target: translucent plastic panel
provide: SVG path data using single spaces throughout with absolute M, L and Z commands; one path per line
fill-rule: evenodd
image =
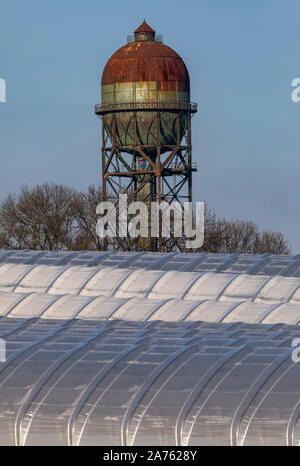
M 158 255 L 157 253 L 145 252 L 141 252 L 143 253 L 136 254 L 134 260 L 131 253 L 131 262 L 130 266 L 134 268 L 138 268 L 149 269 L 149 270 L 153 269 L 154 262 L 158 259 Z
M 213 350 L 204 354 L 187 351 L 180 357 L 174 360 L 155 381 L 144 397 L 134 414 L 129 425 L 128 440 L 128 444 L 141 445 L 173 445 L 176 437 L 176 425 L 185 402 L 201 378 L 203 378 L 212 365 L 216 363 L 220 358 L 220 354 L 214 354 Z M 230 351 L 226 348 L 223 348 L 223 355 Z
M 231 305 L 226 302 L 222 302 L 218 301 L 219 302 L 211 301 L 207 300 L 200 304 L 187 316 L 186 321 L 196 321 L 201 320 L 209 322 L 218 322 L 222 320 L 231 308 Z
M 113 315 L 113 319 L 121 319 L 133 321 L 145 321 L 152 317 L 156 312 L 156 310 L 160 308 L 164 303 L 164 301 L 158 300 L 144 300 L 140 301 L 134 298 L 127 301 L 121 306 L 118 309 Z
M 68 442 L 68 417 L 65 415 L 66 411 L 72 411 L 72 406 L 80 395 L 82 391 L 104 366 L 104 363 L 87 361 L 81 362 L 78 354 L 78 360 L 76 361 L 67 358 L 59 370 L 51 375 L 51 379 L 41 387 L 40 392 L 33 396 L 30 404 L 26 409 L 20 427 L 20 441 L 21 445 L 54 445 L 66 445 Z M 86 348 L 86 353 L 88 353 L 88 348 Z
M 148 252 L 133 253 L 129 252 L 88 252 L 82 251 L 76 252 L 50 251 L 0 251 L 0 263 L 10 262 L 16 264 L 25 264 L 69 265 L 96 266 L 98 265 L 119 268 L 126 268 L 130 267 L 137 268 L 164 270 L 193 271 L 209 271 L 233 273 L 247 273 L 272 276 L 276 275 L 293 276 L 300 276 L 300 260 L 299 255 L 291 256 L 267 255 L 229 254 L 197 253 L 188 254 L 176 253 L 163 254 Z
M 186 316 L 190 314 L 195 308 L 195 301 L 175 300 L 172 299 L 167 301 L 166 303 L 161 305 L 156 312 L 154 312 L 150 319 L 151 320 L 179 321 L 184 320 Z
M 100 261 L 101 266 L 106 267 L 121 267 L 126 268 L 129 261 L 130 262 L 134 262 L 137 257 L 140 253 L 135 253 L 133 254 L 129 252 L 110 252 L 108 253 L 98 253 L 101 258 L 101 263 Z
M 4 316 L 8 313 L 9 313 L 12 308 L 22 299 L 24 295 L 22 294 L 13 293 L 3 292 L 0 291 L 0 316 Z
M 43 313 L 43 317 L 49 319 L 70 319 L 78 315 L 80 312 L 86 305 L 89 301 L 89 297 L 79 296 L 75 296 L 67 295 L 63 296 L 57 300 Z
M 264 262 L 260 272 L 266 275 L 285 275 L 289 270 L 290 268 L 291 273 L 295 266 L 297 261 L 296 256 L 294 261 L 292 257 L 286 256 L 282 255 L 284 256 L 271 256 L 268 261 Z
M 148 297 L 151 299 L 159 298 L 162 299 L 170 297 L 179 299 L 183 297 L 186 293 L 192 284 L 197 278 L 200 275 L 196 273 L 189 273 L 175 272 L 171 271 L 173 272 L 168 272 L 155 284 Z
M 163 264 L 160 264 L 157 260 L 157 264 L 159 268 L 170 271 L 174 270 L 174 271 L 178 270 L 179 271 L 192 271 L 193 269 L 193 265 L 196 261 L 198 263 L 200 259 L 203 259 L 200 254 L 194 254 L 192 258 L 189 254 L 184 254 L 186 253 L 179 254 L 175 253 L 174 255 L 168 255 L 168 261 L 166 257 L 166 259 Z
M 0 250 L 0 261 L 3 262 L 7 261 L 17 263 L 28 263 L 32 260 L 30 259 L 36 258 L 40 256 L 46 252 L 38 251 L 24 250 L 4 251 Z
M 223 322 L 236 322 L 255 323 L 259 323 L 264 317 L 266 315 L 273 309 L 274 305 L 270 303 L 263 303 L 247 301 L 241 303 L 236 307 L 224 318 Z
M 266 324 L 277 323 L 283 323 L 291 325 L 299 325 L 300 321 L 300 308 L 299 304 L 294 304 L 288 303 L 290 304 L 282 304 L 278 306 L 269 314 L 265 318 L 262 323 Z
M 50 306 L 54 299 L 52 295 L 42 294 L 32 293 L 34 294 L 30 294 L 18 304 L 13 309 L 10 314 L 11 317 L 18 317 L 27 318 L 38 317 L 45 310 Z
M 81 252 L 71 252 L 55 251 L 51 251 L 49 252 L 45 252 L 43 256 L 42 256 L 36 261 L 35 262 L 36 264 L 45 265 L 55 265 L 64 266 L 72 263 L 72 259 L 73 259 L 79 255 L 81 255 Z
M 120 288 L 116 291 L 115 296 L 124 298 L 127 297 L 137 297 L 141 298 L 146 297 L 151 290 L 153 286 L 157 281 L 161 277 L 164 275 L 164 272 L 147 270 L 137 270 L 132 272 L 120 286 Z M 148 296 L 152 298 L 151 294 Z M 156 298 L 155 296 L 152 297 Z
M 104 268 L 99 270 L 99 272 L 95 274 L 83 289 L 82 288 L 81 294 L 90 296 L 97 295 L 109 296 L 113 296 L 119 288 L 123 282 L 132 272 L 132 270 L 120 269 Z
M 34 292 L 32 291 L 41 292 L 47 292 L 49 288 L 59 275 L 65 270 L 63 267 L 47 265 L 36 265 L 30 271 L 22 280 L 19 285 L 16 291 L 23 292 Z
M 131 365 L 124 362 L 116 363 L 110 372 L 108 377 L 104 379 L 91 396 L 88 404 L 82 407 L 82 411 L 78 417 L 75 430 L 75 444 L 86 445 L 120 445 L 122 441 L 122 423 L 130 402 L 132 402 L 145 383 L 145 381 L 150 379 L 155 370 L 161 363 L 153 359 L 153 362 L 139 361 L 140 357 L 134 352 Z M 163 361 L 167 360 L 170 353 L 170 349 L 163 357 Z M 140 355 L 144 354 L 143 350 Z
M 31 265 L 20 264 L 6 264 L 0 264 L 0 291 L 13 291 L 15 287 L 19 284 L 20 281 L 27 272 L 29 272 L 32 267 Z
M 10 256 L 13 256 L 16 251 L 11 250 L 11 251 L 4 250 L 0 249 L 0 262 L 4 262 L 7 261 Z
M 201 254 L 198 259 L 199 260 L 195 259 L 194 263 L 191 264 L 191 266 L 190 270 L 197 271 L 203 271 L 210 272 L 208 271 L 216 272 L 224 268 L 225 265 L 231 257 L 230 255 L 222 254 Z M 192 257 L 189 259 L 192 260 Z
M 70 294 L 76 294 L 80 293 L 81 289 L 88 283 L 89 279 L 97 273 L 98 269 L 97 267 L 70 266 L 61 274 L 53 284 L 49 290 L 50 293 L 57 294 L 69 293 Z
M 185 421 L 183 429 L 183 439 L 185 444 L 192 445 L 231 445 L 235 444 L 235 434 L 242 419 L 243 415 L 248 403 L 247 393 L 251 386 L 264 372 L 268 368 L 268 364 L 273 362 L 276 357 L 276 352 L 269 360 L 259 356 L 254 360 L 250 361 L 246 350 L 239 353 L 239 362 L 235 365 L 231 359 L 215 372 L 215 376 L 209 381 L 204 389 L 200 391 L 196 400 Z M 261 437 L 256 439 L 257 445 L 261 445 Z M 253 386 L 253 396 L 255 396 L 255 391 Z
M 240 424 L 236 439 L 238 445 L 255 445 L 260 437 L 260 444 L 264 446 L 286 445 L 287 441 L 288 427 L 289 419 L 299 399 L 300 392 L 299 388 L 300 366 L 294 363 L 287 351 L 281 357 L 274 359 L 269 368 L 262 375 L 256 388 L 256 392 L 253 393 L 240 420 Z M 280 417 L 280 424 L 276 421 Z
M 78 318 L 83 319 L 93 319 L 91 320 L 107 319 L 117 311 L 127 300 L 114 298 L 105 297 L 101 296 L 93 300 L 84 307 L 78 315 Z
M 282 323 L 298 325 L 300 321 L 300 306 L 295 301 L 286 302 L 267 300 L 246 300 L 242 301 L 236 297 L 217 300 L 213 299 L 182 300 L 173 298 L 157 299 L 122 298 L 99 296 L 94 292 L 91 296 L 77 295 L 62 295 L 56 294 L 0 292 L 0 315 L 8 315 L 12 317 L 29 318 L 41 315 L 47 318 L 65 319 L 75 317 L 86 319 L 110 318 L 131 321 L 162 320 L 172 322 L 183 320 L 200 320 L 212 322 L 217 322 L 221 320 L 225 322 L 268 323 Z
M 284 301 L 290 299 L 294 292 L 300 285 L 299 279 L 295 278 L 285 277 L 273 277 L 263 288 L 258 294 L 257 299 L 270 300 L 274 302 L 279 301 Z
M 229 274 L 225 274 L 205 273 L 194 283 L 185 296 L 185 299 L 189 300 L 206 299 L 214 299 L 222 295 L 223 291 L 235 277 L 235 275 Z
M 222 272 L 231 273 L 248 273 L 260 269 L 263 263 L 267 259 L 263 256 L 258 255 L 242 254 L 232 254 L 231 256 L 227 255 L 228 260 L 224 259 L 221 269 Z
M 228 298 L 251 299 L 256 296 L 260 289 L 269 277 L 251 275 L 245 274 L 239 275 L 231 282 L 222 295 L 222 299 L 224 298 Z
M 239 322 L 232 325 L 197 321 L 191 322 L 151 321 L 151 323 L 134 321 L 103 320 L 15 319 L 10 317 L 0 319 L 0 330 L 10 330 L 7 346 L 15 348 L 6 364 L 0 366 L 0 443 L 6 445 L 13 444 L 24 445 L 132 445 L 242 445 L 296 444 L 298 440 L 299 387 L 300 365 L 291 361 L 291 340 L 300 337 L 300 326 L 251 325 Z M 87 306 L 98 301 L 99 306 L 105 301 L 126 302 L 119 299 L 98 297 Z M 76 303 L 83 297 L 67 296 Z M 217 302 L 217 306 L 223 307 L 229 303 Z
M 295 291 L 291 297 L 291 301 L 294 302 L 299 303 L 300 301 L 300 286 L 299 288 L 295 290 Z M 300 278 L 299 276 L 298 281 Z

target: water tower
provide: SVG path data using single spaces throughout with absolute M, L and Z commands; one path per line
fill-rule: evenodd
M 102 104 L 95 106 L 95 113 L 102 117 L 102 183 L 104 199 L 110 200 L 119 193 L 128 194 L 128 202 L 136 200 L 145 202 L 149 209 L 149 224 L 150 222 L 150 203 L 154 201 L 181 202 L 192 201 L 192 173 L 196 168 L 192 161 L 191 128 L 191 117 L 197 110 L 197 105 L 190 102 L 190 83 L 188 71 L 181 57 L 173 50 L 162 42 L 162 38 L 144 21 L 142 25 L 136 29 L 133 36 L 128 36 L 126 44 L 113 54 L 104 68 L 101 85 Z M 114 241 L 114 248 L 121 249 L 172 251 L 181 247 L 176 239 L 163 238 L 160 227 L 158 239 L 140 238 L 131 242 L 120 238 Z M 104 244 L 107 249 L 109 238 Z

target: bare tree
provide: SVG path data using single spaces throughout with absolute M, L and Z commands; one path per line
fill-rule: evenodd
M 22 187 L 19 195 L 8 195 L 0 205 L 0 247 L 4 248 L 49 250 L 58 249 L 81 250 L 103 250 L 103 240 L 97 236 L 96 229 L 97 220 L 96 207 L 103 199 L 102 190 L 94 186 L 90 186 L 85 194 L 61 185 L 45 183 L 31 188 L 27 186 Z M 205 214 L 205 227 L 204 244 L 197 252 L 264 254 L 262 253 L 286 254 L 290 252 L 287 241 L 282 233 L 267 231 L 259 232 L 258 227 L 254 222 L 249 221 L 218 219 L 212 209 L 206 207 Z M 140 247 L 139 242 L 135 239 L 128 237 L 122 243 L 123 250 L 135 250 Z M 179 251 L 185 251 L 185 238 L 181 237 L 176 242 Z M 110 201 L 117 201 L 114 196 Z M 110 247 L 115 248 L 114 241 Z
M 253 243 L 253 253 L 258 254 L 268 253 L 277 254 L 290 254 L 290 249 L 288 243 L 283 234 L 279 232 L 264 231 L 259 234 L 257 234 L 255 239 Z
M 288 243 L 283 234 L 278 232 L 265 231 L 259 232 L 258 227 L 254 222 L 237 220 L 217 219 L 215 214 L 211 209 L 207 208 L 205 214 L 205 224 L 204 245 L 198 250 L 202 252 L 223 253 L 264 254 L 262 253 L 281 254 L 289 254 L 290 251 Z
M 75 217 L 79 227 L 79 231 L 76 237 L 73 245 L 73 249 L 78 250 L 86 249 L 89 250 L 103 250 L 103 239 L 99 238 L 96 232 L 97 219 L 98 219 L 96 212 L 97 205 L 103 200 L 103 196 L 101 188 L 90 185 L 88 189 L 87 193 L 79 193 L 76 200 Z
M 78 228 L 74 221 L 75 207 L 78 194 L 74 189 L 55 184 L 50 184 L 47 183 L 30 188 L 27 186 L 23 186 L 18 196 L 10 195 L 0 204 L 0 238 L 3 246 L 8 248 L 21 249 L 25 248 L 39 250 L 67 249 L 71 247 Z

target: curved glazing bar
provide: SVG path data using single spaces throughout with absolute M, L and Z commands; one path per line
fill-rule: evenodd
M 154 306 L 154 308 L 152 308 L 148 314 L 145 319 L 146 321 L 147 322 L 152 319 L 155 315 L 164 305 L 172 300 L 172 298 L 168 298 L 170 299 L 165 299 L 163 300 L 159 303 Z
M 98 296 L 102 295 L 120 297 L 134 297 L 154 299 L 172 298 L 190 300 L 210 299 L 220 301 L 248 299 L 254 301 L 275 302 L 300 302 L 300 277 L 256 276 L 241 274 L 206 272 L 184 272 L 149 270 L 141 271 L 137 269 L 123 269 L 100 267 L 84 267 L 71 265 L 47 267 L 35 264 L 25 270 L 14 271 L 10 264 L 8 275 L 3 273 L 0 277 L 0 297 L 2 292 L 39 292 L 53 294 L 64 294 L 88 296 Z
M 126 411 L 122 422 L 121 433 L 122 445 L 125 446 L 131 445 L 134 440 L 134 437 L 136 433 L 136 429 L 132 437 L 132 443 L 129 437 L 129 429 L 131 420 L 135 412 L 141 401 L 147 392 L 161 374 L 177 359 L 189 350 L 189 352 L 194 349 L 188 345 L 186 348 L 182 348 L 173 354 L 154 370 L 150 377 L 142 386 L 139 390 L 129 406 Z
M 259 261 L 251 266 L 248 271 L 249 274 L 256 274 L 262 271 L 264 265 L 267 263 L 270 256 L 270 254 L 264 254 L 260 257 Z
M 55 285 L 56 281 L 62 276 L 64 272 L 70 268 L 70 265 L 66 265 L 62 267 L 61 270 L 58 271 L 58 273 L 49 284 L 46 289 L 45 291 L 46 293 L 50 292 L 51 288 Z
M 288 422 L 286 434 L 286 445 L 289 446 L 300 446 L 295 444 L 295 432 L 296 426 L 300 418 L 300 398 L 293 409 L 289 419 Z
M 0 334 L 6 331 L 9 354 L 7 361 L 0 369 L 0 444 L 107 445 L 131 444 L 162 445 L 227 445 L 231 443 L 242 444 L 296 444 L 298 437 L 300 365 L 291 360 L 292 341 L 300 336 L 300 328 L 296 326 L 247 324 L 239 322 L 227 324 L 212 322 L 127 321 L 81 320 L 76 319 L 61 321 L 38 318 L 28 320 L 5 317 L 0 319 Z
M 165 370 L 157 377 L 151 378 L 151 387 L 155 382 L 156 384 L 155 390 L 152 389 L 152 394 L 149 388 L 144 394 L 144 398 L 139 411 L 136 415 L 135 424 L 134 426 L 134 412 L 131 417 L 133 425 L 131 429 L 131 445 L 134 445 L 139 432 L 137 431 L 142 430 L 142 424 L 148 424 L 148 418 L 152 416 L 148 414 L 153 410 L 156 410 L 156 403 L 159 403 L 159 398 L 164 396 L 169 384 L 172 384 L 172 380 L 183 370 L 184 370 L 191 361 L 198 350 L 197 345 L 193 346 L 192 339 L 186 341 L 186 345 L 189 350 L 183 351 L 183 359 L 180 355 L 174 359 L 171 364 L 167 364 L 167 361 L 160 366 L 160 369 L 163 365 Z M 128 432 L 130 437 L 130 423 L 128 424 Z M 174 362 L 177 367 L 172 368 Z M 135 411 L 137 412 L 138 406 Z
M 296 255 L 298 256 L 293 256 L 293 260 L 291 260 L 289 264 L 286 268 L 284 272 L 281 274 L 284 276 L 293 276 L 295 272 L 300 269 L 300 255 Z
M 259 418 L 264 417 L 265 429 L 267 430 L 269 424 L 269 429 L 271 430 L 273 426 L 273 419 L 274 415 L 269 408 L 269 399 L 273 398 L 278 386 L 280 385 L 284 378 L 289 380 L 290 378 L 288 373 L 295 367 L 290 357 L 292 353 L 291 350 L 287 352 L 288 356 L 275 371 L 280 373 L 273 374 L 273 380 L 270 376 L 269 387 L 265 387 L 265 390 L 260 390 L 256 396 L 255 403 L 253 402 L 248 414 L 245 418 L 246 422 L 245 423 L 243 435 L 241 441 L 241 445 L 251 444 L 256 435 L 261 435 L 261 428 Z M 290 407 L 288 402 L 285 410 L 281 414 L 282 422 L 286 423 L 285 429 L 277 429 L 277 438 L 280 439 L 280 443 L 284 442 L 286 438 L 288 430 L 288 420 L 285 416 L 289 413 Z M 300 398 L 297 388 L 294 391 L 293 388 L 284 394 L 294 401 Z M 285 393 L 279 387 L 278 393 Z M 284 362 L 287 362 L 287 367 L 284 367 Z M 287 385 L 285 381 L 283 385 Z M 274 443 L 276 446 L 276 441 Z
M 0 374 L 6 371 L 10 367 L 13 362 L 14 364 L 13 371 L 16 371 L 22 362 L 22 358 L 26 357 L 27 352 L 31 351 L 37 348 L 43 344 L 47 341 L 55 336 L 59 333 L 62 332 L 65 327 L 72 324 L 72 321 L 64 321 L 57 326 L 55 326 L 54 329 L 37 339 L 25 345 L 18 350 L 12 353 L 12 354 L 2 366 L 0 366 Z M 16 363 L 20 357 L 21 362 Z M 2 383 L 3 385 L 3 380 L 0 384 L 0 387 Z
M 0 338 L 6 338 L 10 336 L 14 333 L 20 331 L 18 330 L 23 330 L 28 326 L 32 325 L 36 320 L 36 318 L 29 318 L 27 319 L 19 319 L 22 321 L 20 321 L 14 326 L 6 330 L 7 331 L 0 332 Z
M 30 292 L 28 293 L 17 295 L 15 296 L 17 297 L 16 301 L 9 306 L 8 309 L 5 310 L 5 314 L 3 314 L 3 316 L 7 316 L 21 303 L 30 296 L 33 294 Z
M 30 411 L 27 416 L 27 423 L 25 423 L 25 417 L 36 396 L 47 381 L 64 363 L 92 342 L 110 331 L 106 326 L 100 325 L 100 330 L 96 331 L 82 342 L 73 348 L 68 352 L 64 353 L 54 364 L 50 366 L 36 382 L 34 387 L 27 394 L 17 414 L 15 422 L 15 444 L 18 446 L 25 445 L 30 426 L 40 405 L 49 393 L 49 390 L 40 401 L 35 408 Z M 22 423 L 26 424 L 24 427 Z
M 269 309 L 265 312 L 262 315 L 259 319 L 257 323 L 259 324 L 263 323 L 266 318 L 270 316 L 270 314 L 274 311 L 283 304 L 281 303 L 277 303 L 273 305 L 272 305 L 270 309 Z
M 75 427 L 77 418 L 83 406 L 87 401 L 96 388 L 115 366 L 125 358 L 138 349 L 143 349 L 143 341 L 147 333 L 151 331 L 150 329 L 144 331 L 144 336 L 139 337 L 133 345 L 126 349 L 121 353 L 116 356 L 113 360 L 106 364 L 102 370 L 92 379 L 90 383 L 82 393 L 69 419 L 68 426 L 68 443 L 70 446 L 79 445 L 81 437 L 82 437 L 86 423 L 89 417 L 89 414 L 86 415 L 86 419 L 82 427 L 77 439 L 76 440 Z
M 273 278 L 271 275 L 270 277 L 266 277 L 262 284 L 258 288 L 252 298 L 252 301 L 254 301 L 258 298 L 259 294 L 263 291 L 268 284 Z
M 0 294 L 0 315 L 15 319 L 17 318 L 24 319 L 36 317 L 41 317 L 47 319 L 64 319 L 77 318 L 86 320 L 95 319 L 117 319 L 137 321 L 143 321 L 149 319 L 169 321 L 195 321 L 199 320 L 211 322 L 240 322 L 265 324 L 278 323 L 298 325 L 300 320 L 300 306 L 299 302 L 266 300 L 255 301 L 236 299 L 227 299 L 223 301 L 199 297 L 193 300 L 182 300 L 171 297 L 155 299 L 141 299 L 134 297 L 120 298 L 97 295 L 76 295 L 60 294 L 52 295 L 37 293 L 5 293 Z
M 222 262 L 221 264 L 216 267 L 216 272 L 220 273 L 221 272 L 228 269 L 231 265 L 235 262 L 238 255 L 239 254 L 235 253 L 233 254 L 229 254 L 229 257 Z
M 230 285 L 234 283 L 234 281 L 238 278 L 238 274 L 235 274 L 234 276 L 230 278 L 228 282 L 224 285 L 222 289 L 221 289 L 216 297 L 216 300 L 220 300 L 223 295 Z
M 219 323 L 223 323 L 224 320 L 238 307 L 242 304 L 246 302 L 247 301 L 240 301 L 233 303 L 225 312 L 223 316 L 218 320 Z
M 296 284 L 294 288 L 290 293 L 290 294 L 287 298 L 287 302 L 289 302 L 293 300 L 293 298 L 299 290 L 300 288 L 300 283 L 299 283 L 297 284 Z
M 260 389 L 265 385 L 268 380 L 291 355 L 292 350 L 290 349 L 282 355 L 281 355 L 270 364 L 265 369 L 253 383 L 243 398 L 238 407 L 233 417 L 230 430 L 231 444 L 234 446 L 243 445 L 247 431 L 247 426 L 243 433 L 241 433 L 241 426 L 244 417 L 246 413 L 257 394 Z
M 188 445 L 190 434 L 187 436 L 187 440 L 183 442 L 183 432 L 185 421 L 195 402 L 202 392 L 204 388 L 207 384 L 216 374 L 223 365 L 237 354 L 241 352 L 245 348 L 241 347 L 235 348 L 227 354 L 226 354 L 214 363 L 200 379 L 194 388 L 190 393 L 180 411 L 176 421 L 175 433 L 177 446 L 184 446 Z M 193 427 L 193 423 L 190 428 L 190 433 Z

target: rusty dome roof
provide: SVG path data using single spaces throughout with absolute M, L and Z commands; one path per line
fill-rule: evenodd
M 118 82 L 160 81 L 162 82 L 175 81 L 183 83 L 185 89 L 189 90 L 189 76 L 188 71 L 181 57 L 172 49 L 163 43 L 154 41 L 137 41 L 128 43 L 115 52 L 108 61 L 104 69 L 102 77 L 102 85 L 111 84 Z
M 134 32 L 136 33 L 141 32 L 150 32 L 155 33 L 155 30 L 148 25 L 145 20 L 145 18 L 143 22 Z

